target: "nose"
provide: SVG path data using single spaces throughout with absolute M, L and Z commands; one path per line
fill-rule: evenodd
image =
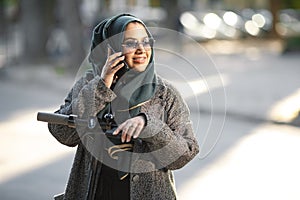
M 145 46 L 144 48 L 143 43 L 139 42 L 141 43 L 138 43 L 136 50 L 139 51 L 137 50 L 144 52 L 145 52 Z

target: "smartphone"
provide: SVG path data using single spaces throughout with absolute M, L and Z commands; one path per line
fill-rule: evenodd
M 121 61 L 116 65 L 122 64 L 120 63 L 124 63 L 124 66 L 118 70 L 115 74 L 115 76 L 117 76 L 119 80 L 128 70 L 129 72 L 129 68 L 128 65 L 125 61 Z M 116 51 L 111 47 L 112 46 L 108 44 L 108 48 L 110 48 L 112 53 L 116 53 Z M 122 54 L 121 56 L 123 56 Z

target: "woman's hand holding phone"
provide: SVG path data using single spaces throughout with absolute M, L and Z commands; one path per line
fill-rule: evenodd
M 125 57 L 121 52 L 114 53 L 112 49 L 108 47 L 108 52 L 107 59 L 105 65 L 104 65 L 101 73 L 101 77 L 107 87 L 110 88 L 114 80 L 115 75 L 117 71 L 123 67 L 125 65 L 123 61 L 124 61 Z

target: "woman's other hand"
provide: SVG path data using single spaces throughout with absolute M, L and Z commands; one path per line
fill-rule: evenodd
M 137 138 L 140 134 L 146 123 L 145 118 L 146 117 L 141 116 L 137 116 L 127 120 L 120 125 L 113 133 L 113 135 L 122 134 L 121 139 L 122 142 L 130 142 L 132 137 L 135 138 Z
M 124 63 L 119 63 L 125 59 L 125 56 L 122 56 L 122 52 L 112 53 L 112 51 L 109 47 L 108 49 L 108 53 L 107 58 L 105 65 L 104 65 L 101 73 L 101 77 L 107 87 L 110 88 L 113 82 L 115 73 L 124 66 Z

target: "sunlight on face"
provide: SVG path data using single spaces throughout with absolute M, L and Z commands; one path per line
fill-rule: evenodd
M 151 48 L 147 48 L 147 45 L 142 45 L 147 43 L 144 42 L 148 40 L 148 35 L 143 25 L 137 22 L 132 22 L 127 25 L 126 30 L 124 34 L 124 39 L 123 43 L 126 44 L 126 43 L 131 44 L 138 42 L 138 45 L 134 48 L 128 48 L 125 44 L 125 47 L 123 44 L 123 51 L 125 55 L 125 60 L 130 68 L 131 68 L 139 72 L 140 72 L 144 71 L 149 63 L 151 56 L 152 53 Z

